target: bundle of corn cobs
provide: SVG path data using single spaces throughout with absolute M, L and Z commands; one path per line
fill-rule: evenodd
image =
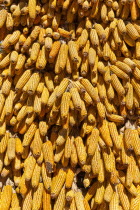
M 139 117 L 140 113 L 140 0 L 37 0 L 0 0 L 0 132 L 0 210 L 69 210 L 140 210 L 140 121 Z

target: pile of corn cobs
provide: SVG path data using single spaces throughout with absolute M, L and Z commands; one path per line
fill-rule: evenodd
M 19 1 L 9 0 L 0 0 L 0 39 L 1 43 L 0 62 L 0 192 L 0 210 L 62 210 L 66 209 L 75 210 L 128 210 L 140 210 L 140 122 L 139 118 L 140 112 L 140 0 L 102 0 L 23 0 Z

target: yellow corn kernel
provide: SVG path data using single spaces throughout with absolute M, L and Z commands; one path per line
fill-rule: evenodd
M 131 201 L 130 207 L 132 210 L 137 209 L 139 208 L 139 204 L 140 194 L 140 188 L 138 184 L 137 189 L 137 193 L 139 194 L 135 197 L 133 197 L 132 196 Z
M 68 45 L 64 43 L 62 43 L 60 48 L 59 55 L 59 67 L 60 71 L 64 70 L 64 69 L 66 65 L 67 58 L 68 54 Z M 55 73 L 57 73 L 56 71 Z
M 131 17 L 132 21 L 134 21 L 138 19 L 139 13 L 139 9 L 137 3 L 134 1 L 129 2 L 132 3 L 130 5 Z
M 74 145 L 74 141 L 72 144 L 71 153 L 71 158 L 70 156 L 71 160 L 71 166 L 74 167 L 76 166 L 78 162 L 78 158 L 75 144 Z
M 22 53 L 26 51 L 28 48 L 29 50 L 30 45 L 31 47 L 32 41 L 31 36 L 28 36 L 28 37 L 24 43 L 21 49 L 21 51 Z M 33 31 L 32 30 L 32 32 L 33 32 Z M 32 34 L 32 33 L 31 32 L 31 34 Z
M 88 147 L 88 152 L 87 150 L 88 154 L 89 155 L 91 156 L 94 155 L 96 149 L 98 144 L 99 137 L 99 133 L 98 129 L 93 129 L 93 130 L 89 137 L 88 138 L 89 142 Z
M 75 198 L 73 198 L 70 205 L 70 210 L 76 210 L 76 207 Z
M 36 64 L 36 68 L 42 70 L 40 69 L 44 69 L 47 63 L 48 57 L 48 53 L 46 53 L 45 47 L 43 44 L 42 50 L 41 48 L 40 53 L 37 60 Z
M 12 113 L 14 98 L 14 91 L 12 90 L 10 90 L 10 92 L 7 98 L 6 97 L 5 106 L 5 111 L 6 115 L 10 115 Z
M 105 21 L 107 14 L 107 6 L 104 2 L 101 6 L 101 18 L 103 22 Z
M 119 137 L 119 134 L 118 133 L 116 124 L 113 122 L 111 124 L 111 122 L 107 125 L 109 125 L 109 128 L 110 134 L 112 138 L 112 140 L 115 146 L 118 150 L 121 150 L 121 145 L 122 143 Z
M 0 62 L 0 69 L 4 68 L 10 64 L 10 55 L 8 53 Z
M 31 76 L 32 72 L 31 70 L 26 70 L 19 79 L 16 84 L 15 89 L 17 91 L 23 88 L 26 83 L 27 83 Z
M 118 184 L 117 186 L 118 196 L 119 194 L 119 199 L 121 204 L 124 209 L 129 209 L 130 207 L 130 203 L 127 195 L 124 187 L 122 184 Z
M 54 159 L 53 149 L 51 141 L 47 141 L 47 142 L 43 144 L 43 155 L 45 162 L 47 171 L 50 173 L 54 172 L 53 171 Z
M 132 139 L 133 143 L 131 144 L 133 144 L 133 148 L 136 155 L 139 155 L 140 151 L 139 150 L 139 137 L 138 132 L 139 131 L 135 130 L 130 131 L 132 132 Z
M 45 163 L 42 163 L 42 165 L 41 172 L 44 186 L 47 191 L 49 191 L 51 188 L 51 174 L 48 173 L 45 166 Z
M 82 104 L 81 103 L 81 99 L 78 91 L 77 88 L 71 88 L 70 91 L 73 103 L 73 104 L 76 110 L 77 108 L 77 110 L 81 109 Z
M 85 46 L 88 38 L 88 33 L 86 29 L 84 29 L 81 34 L 79 42 L 79 47 L 82 48 Z
M 11 160 L 15 158 L 15 151 L 16 143 L 15 138 L 9 138 L 7 148 L 7 153 L 9 160 Z
M 129 128 L 127 129 L 126 129 L 124 134 L 125 146 L 126 149 L 131 151 L 133 148 L 133 142 L 132 141 L 133 137 L 132 134 L 133 136 L 133 131 Z
M 136 43 L 136 59 L 140 59 L 140 55 L 139 51 L 140 49 L 140 44 L 139 39 Z
M 112 139 L 111 139 L 109 130 L 108 123 L 106 120 L 103 120 L 102 124 L 100 125 L 99 130 L 104 141 L 109 147 L 112 147 L 113 146 Z
M 66 159 L 69 159 L 71 157 L 72 147 L 73 138 L 71 137 L 72 138 L 68 137 L 66 141 L 64 154 Z
M 124 117 L 121 116 L 116 114 L 107 114 L 107 118 L 111 121 L 114 122 L 123 123 L 124 121 Z
M 19 39 L 21 32 L 19 30 L 15 30 L 17 31 L 14 31 L 12 35 L 10 37 L 8 41 L 8 42 L 10 45 L 14 45 L 16 42 L 17 44 L 17 42 Z
M 66 179 L 66 188 L 68 188 L 68 189 L 72 187 L 72 185 L 74 178 L 75 174 L 75 170 L 71 168 L 69 168 L 67 172 Z
M 6 81 L 3 81 L 3 84 L 1 88 L 3 94 L 5 95 L 9 95 L 12 83 L 12 79 L 13 78 L 9 77 L 4 80 Z
M 40 45 L 44 45 L 45 43 L 45 36 L 44 38 L 45 34 L 45 30 L 46 29 L 42 28 L 41 27 L 38 39 L 38 41 Z
M 19 111 L 17 115 L 17 121 L 20 121 L 18 122 L 22 121 L 27 114 L 27 106 L 26 105 L 22 107 Z
M 97 103 L 97 108 L 98 114 L 101 119 L 104 119 L 105 117 L 105 110 L 104 106 L 102 102 L 98 102 L 100 103 Z
M 121 83 L 118 78 L 115 74 L 112 74 L 111 77 L 112 83 L 111 81 L 112 85 L 118 94 L 118 95 L 123 96 L 125 93 L 125 91 Z
M 6 21 L 7 15 L 7 10 L 5 9 L 1 9 L 0 14 L 0 27 L 1 29 Z
M 96 121 L 95 117 L 96 115 L 95 109 L 91 106 L 90 106 L 88 110 L 88 114 L 87 112 L 88 116 L 88 119 L 89 123 L 93 123 L 93 125 Z
M 118 192 L 115 191 L 113 194 L 110 202 L 109 205 L 110 210 L 117 209 L 119 209 L 119 197 Z
M 5 185 L 7 186 L 4 186 L 1 197 L 1 208 L 5 209 L 9 209 L 10 207 L 11 202 L 12 198 L 12 187 L 9 185 Z
M 0 154 L 0 173 L 1 173 L 3 168 L 4 162 L 4 154 Z M 6 156 L 6 155 L 5 154 L 5 156 Z
M 21 71 L 24 65 L 26 59 L 25 55 L 21 54 L 19 54 L 18 57 L 17 64 L 16 62 L 15 70 L 17 75 L 20 74 Z
M 61 42 L 59 41 L 55 41 L 52 46 L 52 48 L 49 54 L 49 59 L 53 60 L 53 62 L 58 53 L 61 45 Z
M 40 44 L 35 42 L 32 46 L 30 57 L 30 58 L 32 62 L 36 62 L 36 60 L 37 60 L 40 49 Z
M 75 194 L 75 201 L 77 209 L 78 210 L 84 210 L 85 209 L 84 204 L 84 198 L 81 191 L 77 191 Z
M 4 121 L 0 126 L 0 136 L 1 136 L 5 135 L 6 129 L 6 122 Z
M 104 195 L 104 200 L 109 203 L 111 202 L 113 194 L 113 187 L 109 181 L 108 180 L 106 187 Z
M 52 198 L 56 198 L 60 192 L 64 184 L 66 177 L 66 173 L 63 169 L 59 169 L 59 171 L 57 177 L 56 175 L 57 179 L 55 179 L 54 183 L 52 185 L 51 192 L 51 196 Z
M 121 19 L 119 19 L 117 23 L 117 26 L 120 34 L 125 35 L 127 31 L 126 28 L 124 21 Z
M 129 187 L 131 186 L 134 178 L 134 168 L 132 158 L 132 156 L 130 156 L 130 159 L 126 174 L 126 186 Z
M 98 35 L 100 40 L 102 41 L 106 39 L 106 37 L 104 29 L 101 24 L 97 24 L 97 22 L 94 26 L 96 31 Z
M 4 153 L 5 152 L 8 145 L 9 138 L 9 134 L 7 131 L 4 136 L 2 138 L 0 144 L 0 153 Z
M 40 209 L 42 204 L 43 196 L 43 183 L 39 183 L 39 184 L 36 190 L 33 195 L 32 209 L 35 210 L 36 209 Z
M 48 89 L 44 86 L 41 96 L 41 104 L 46 105 L 48 101 L 49 97 L 49 93 Z
M 22 209 L 25 210 L 28 208 L 29 209 L 33 208 L 32 207 L 32 190 L 30 189 L 27 193 L 23 200 Z
M 65 92 L 62 97 L 60 110 L 61 112 L 61 117 L 64 121 L 67 117 L 69 112 L 69 107 L 71 96 L 72 95 L 68 92 Z
M 128 75 L 116 66 L 115 65 L 111 65 L 110 68 L 111 71 L 115 74 L 117 74 L 115 75 L 122 79 L 127 80 L 129 79 Z
M 37 94 L 40 94 L 38 95 L 42 94 L 44 87 L 44 78 L 42 77 L 38 85 L 36 90 Z
M 2 49 L 5 49 L 9 47 L 10 45 L 8 42 L 8 41 L 11 36 L 11 34 L 9 34 L 6 36 L 5 37 L 1 44 Z
M 12 64 L 16 64 L 18 59 L 18 52 L 14 51 L 13 50 L 10 56 L 10 61 Z
M 58 87 L 55 94 L 57 98 L 60 98 L 62 96 L 66 89 L 69 83 L 69 80 L 66 78 L 64 78 Z
M 128 90 L 126 96 L 126 105 L 127 109 L 131 110 L 133 107 L 133 87 L 129 82 L 128 85 Z
M 12 195 L 11 208 L 14 210 L 17 208 L 19 210 L 20 208 L 20 201 L 18 196 L 17 193 L 13 193 Z
M 46 28 L 46 36 L 48 37 L 52 37 L 52 32 L 53 32 L 51 28 L 47 27 L 49 28 Z
M 139 98 L 140 96 L 140 92 L 139 89 L 140 91 L 139 87 L 140 87 L 139 81 L 138 81 L 134 78 L 132 78 L 131 81 L 131 83 L 135 91 Z
M 94 48 L 90 47 L 89 52 L 88 58 L 89 64 L 90 66 L 94 66 L 96 58 L 96 50 Z
M 44 121 L 40 121 L 39 124 L 39 131 L 41 136 L 46 136 L 48 128 L 49 128 L 48 124 Z
M 24 44 L 26 40 L 26 36 L 23 34 L 21 34 L 18 41 L 19 45 L 23 45 Z
M 91 29 L 90 34 L 90 40 L 92 44 L 94 47 L 98 47 L 99 45 L 99 39 L 97 33 L 95 29 Z
M 51 210 L 52 209 L 51 206 L 51 200 L 50 195 L 47 190 L 44 189 L 43 192 L 43 210 Z
M 65 205 L 65 201 L 66 203 L 65 198 L 65 188 L 64 186 L 61 190 L 59 195 L 58 196 L 58 197 L 55 202 L 54 206 L 54 210 L 56 210 L 60 208 L 61 209 L 63 209 Z
M 35 158 L 33 156 L 29 156 L 27 160 L 26 158 L 25 172 L 24 170 L 25 180 L 27 181 L 31 180 L 35 166 L 36 162 Z
M 36 90 L 38 85 L 41 78 L 41 74 L 40 74 L 37 72 L 35 72 L 35 74 L 34 72 L 30 78 L 28 85 L 28 92 L 27 90 L 28 94 L 33 95 L 34 94 Z
M 97 84 L 98 77 L 98 73 L 97 69 L 98 61 L 99 57 L 97 56 L 96 55 L 95 64 L 93 68 L 91 66 L 91 82 L 93 86 L 96 86 Z M 96 92 L 97 92 L 97 91 L 96 90 Z
M 103 202 L 105 190 L 104 183 L 98 183 L 97 192 L 96 190 L 95 199 L 95 203 L 100 204 Z
M 53 80 L 51 74 L 47 72 L 45 74 L 44 73 L 45 83 L 49 91 L 49 92 L 53 92 L 54 88 Z
M 31 180 L 31 184 L 33 188 L 37 188 L 39 184 L 39 182 L 41 171 L 41 166 L 36 163 L 32 176 Z
M 64 144 L 63 144 L 59 146 L 56 146 L 56 153 L 55 151 L 54 161 L 58 163 L 61 159 L 63 155 L 64 151 Z
M 78 53 L 76 47 L 76 43 L 73 41 L 69 41 L 68 43 L 69 53 L 72 61 L 77 63 L 79 59 L 78 58 Z
M 29 0 L 28 4 L 29 12 L 29 16 L 31 19 L 35 19 L 36 15 L 36 1 L 34 0 Z
M 86 44 L 82 51 L 82 55 L 86 58 L 88 56 L 89 52 L 90 44 L 89 40 L 87 40 Z
M 51 37 L 46 37 L 45 40 L 45 47 L 47 51 L 51 51 L 52 47 L 52 42 L 53 42 Z
M 133 25 L 134 24 L 128 23 L 126 26 L 127 32 L 130 37 L 134 40 L 136 40 L 138 37 L 139 39 L 139 35 L 137 31 Z
M 103 78 L 100 76 L 99 75 L 98 80 L 97 86 L 100 98 L 100 99 L 104 100 L 106 97 L 106 90 Z
M 1 92 L 0 97 L 0 102 L 1 100 L 0 109 L 0 114 L 2 111 L 4 106 L 5 100 L 5 98 L 3 94 Z
M 98 95 L 96 91 L 95 90 L 95 89 L 90 82 L 86 79 L 81 79 L 80 81 L 81 83 L 85 88 L 88 93 L 92 98 L 94 100 L 97 102 L 101 101 L 100 100 Z
M 138 68 L 136 67 L 133 71 L 133 76 L 138 80 L 140 80 L 140 73 Z
M 71 32 L 68 31 L 64 29 L 60 28 L 58 28 L 58 31 L 62 37 L 69 38 L 71 37 Z
M 6 115 L 5 111 L 5 107 L 4 106 L 0 117 L 0 122 L 2 125 L 5 119 L 5 113 Z
M 105 61 L 106 59 L 106 61 L 110 59 L 110 47 L 108 42 L 106 42 L 103 47 L 103 57 Z
M 93 175 L 95 175 L 95 176 L 99 174 L 100 170 L 100 165 L 101 161 L 100 163 L 101 156 L 99 152 L 99 150 L 97 146 L 96 149 L 92 158 L 91 163 L 91 167 Z
M 86 153 L 82 138 L 79 136 L 77 136 L 74 141 L 75 143 L 76 148 L 79 161 L 82 165 L 85 164 L 87 156 L 87 153 Z
M 30 126 L 26 133 L 25 133 L 23 141 L 23 146 L 25 147 L 31 144 L 29 143 L 31 142 L 34 135 L 36 131 L 37 127 L 37 123 L 33 122 Z
M 103 152 L 103 156 L 105 167 L 106 170 L 111 173 L 115 170 L 115 158 L 113 153 L 111 149 L 109 147 L 108 149 L 104 149 Z
M 16 141 L 15 151 L 17 155 L 21 155 L 23 152 L 23 148 L 22 143 L 20 139 L 21 138 L 17 138 L 15 139 Z
M 37 129 L 35 133 L 34 138 L 32 142 L 32 152 L 35 157 L 39 157 L 41 155 L 42 141 L 41 137 L 40 136 L 39 129 Z
M 38 114 L 42 113 L 41 112 L 41 96 L 36 94 L 34 100 L 34 112 Z

